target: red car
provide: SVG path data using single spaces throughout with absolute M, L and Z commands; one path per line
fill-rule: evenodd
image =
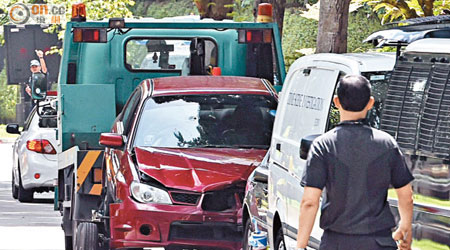
M 193 76 L 189 77 L 169 77 L 143 81 L 135 90 L 114 123 L 111 133 L 101 134 L 100 143 L 106 146 L 105 155 L 106 170 L 104 200 L 105 229 L 98 228 L 101 235 L 109 239 L 110 249 L 157 247 L 168 249 L 241 249 L 243 233 L 242 216 L 242 207 L 246 182 L 248 177 L 263 158 L 270 144 L 274 115 L 277 105 L 277 95 L 269 82 L 262 79 L 244 77 Z

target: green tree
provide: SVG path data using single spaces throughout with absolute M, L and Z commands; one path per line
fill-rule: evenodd
M 407 19 L 428 16 L 438 15 L 442 14 L 450 8 L 450 1 L 442 0 L 353 0 L 354 2 L 367 5 L 373 8 L 373 10 L 382 16 L 382 23 L 395 21 L 401 19 Z
M 17 85 L 7 85 L 6 67 L 0 72 L 0 123 L 4 123 L 14 121 L 16 114 L 16 105 L 18 100 L 18 96 L 19 86 Z

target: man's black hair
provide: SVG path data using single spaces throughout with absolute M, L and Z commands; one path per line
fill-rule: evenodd
M 371 94 L 371 86 L 369 81 L 364 76 L 358 75 L 349 75 L 342 77 L 338 84 L 337 91 L 338 97 L 343 109 L 347 111 L 359 112 L 363 110 L 369 102 Z

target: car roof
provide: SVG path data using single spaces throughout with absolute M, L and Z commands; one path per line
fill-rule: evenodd
M 273 89 L 268 81 L 262 79 L 250 77 L 226 76 L 179 76 L 175 77 L 167 77 L 151 79 L 147 80 L 148 88 L 152 90 L 151 96 L 181 94 L 194 94 L 215 93 L 219 92 L 226 93 L 247 93 L 273 95 L 275 94 Z
M 357 68 L 361 72 L 389 71 L 391 71 L 395 64 L 396 54 L 391 52 L 385 53 L 368 52 L 366 53 L 347 53 L 343 54 L 325 53 L 315 54 L 302 57 L 295 62 L 291 67 L 305 67 L 312 66 L 313 62 L 317 62 L 319 61 L 340 64 L 349 66 L 351 68 Z
M 438 38 L 428 38 L 420 40 L 419 40 L 412 43 L 405 48 L 405 52 L 429 53 L 437 53 L 450 54 L 450 39 Z

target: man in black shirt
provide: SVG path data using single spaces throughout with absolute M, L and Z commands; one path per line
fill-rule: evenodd
M 371 94 L 369 81 L 362 76 L 346 76 L 340 80 L 334 102 L 340 113 L 341 121 L 337 127 L 314 140 L 308 156 L 306 171 L 304 178 L 305 188 L 301 203 L 297 247 L 301 249 L 306 247 L 316 216 L 322 191 L 325 187 L 325 196 L 322 202 L 320 226 L 324 231 L 321 241 L 320 250 L 347 250 L 410 249 L 412 240 L 412 221 L 413 207 L 411 182 L 413 178 L 405 162 L 402 154 L 395 140 L 386 133 L 369 127 L 364 119 L 375 102 Z M 396 225 L 387 200 L 387 192 L 390 186 L 394 187 L 398 196 L 399 213 L 401 218 L 398 229 L 392 234 L 392 230 Z M 399 241 L 398 247 L 394 240 Z
M 35 50 L 35 52 L 39 59 L 39 61 L 34 59 L 30 61 L 30 70 L 32 73 L 42 73 L 46 75 L 48 74 L 46 64 L 44 58 L 44 52 L 40 50 Z M 31 82 L 31 78 L 30 76 L 29 82 L 26 87 L 25 90 L 28 95 L 31 96 L 31 90 L 30 86 Z

